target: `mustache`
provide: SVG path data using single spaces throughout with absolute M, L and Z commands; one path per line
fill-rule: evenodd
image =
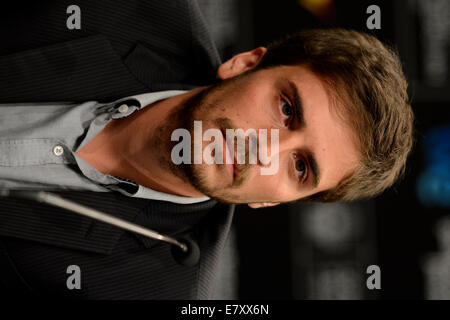
M 234 138 L 233 144 L 235 159 L 233 159 L 236 168 L 237 174 L 236 178 L 231 187 L 234 188 L 241 186 L 248 178 L 248 173 L 251 167 L 250 158 L 250 153 L 256 150 L 250 150 L 251 145 L 256 148 L 257 139 L 252 145 L 249 140 L 254 138 L 248 136 L 240 137 L 235 136 Z M 238 128 L 231 119 L 223 117 L 214 120 L 214 124 L 222 133 L 225 139 L 227 139 L 226 130 L 229 129 L 233 130 L 235 133 Z M 245 144 L 245 148 L 238 148 L 239 139 L 244 139 Z M 244 159 L 244 163 L 238 163 L 238 159 Z

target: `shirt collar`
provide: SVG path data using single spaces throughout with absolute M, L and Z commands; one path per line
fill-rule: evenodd
M 128 116 L 137 110 L 139 110 L 144 108 L 155 102 L 174 96 L 187 92 L 186 90 L 165 90 L 167 91 L 162 91 L 142 94 L 131 96 L 117 100 L 113 103 L 115 112 L 112 114 L 112 118 L 116 119 Z M 124 104 L 127 106 L 126 111 L 120 110 L 120 107 Z
M 127 196 L 165 201 L 181 204 L 191 204 L 210 200 L 208 196 L 202 197 L 188 197 L 163 193 L 140 185 L 128 179 L 103 174 L 89 164 L 85 162 L 82 158 L 75 155 L 80 168 L 86 176 L 93 180 L 101 183 L 106 188 L 117 191 Z M 126 97 L 115 101 L 106 108 L 112 113 L 111 118 L 116 119 L 126 117 L 136 111 L 144 108 L 155 102 L 177 95 L 188 92 L 184 90 L 169 90 L 142 94 Z M 127 108 L 120 110 L 122 104 L 126 104 Z

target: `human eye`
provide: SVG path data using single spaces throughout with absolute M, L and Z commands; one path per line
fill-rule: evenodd
M 307 177 L 307 165 L 305 161 L 299 156 L 298 155 L 294 155 L 294 164 L 295 170 L 294 170 L 297 176 L 301 181 L 305 181 Z
M 294 111 L 292 106 L 288 99 L 283 96 L 281 96 L 280 99 L 280 111 L 283 122 L 286 125 L 284 126 L 288 126 L 293 116 Z

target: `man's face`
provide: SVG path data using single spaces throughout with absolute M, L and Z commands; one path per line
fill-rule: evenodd
M 253 72 L 236 77 L 230 77 L 217 85 L 208 87 L 191 100 L 184 109 L 179 110 L 178 125 L 188 129 L 194 138 L 193 121 L 201 121 L 203 132 L 213 127 L 225 132 L 225 129 L 260 129 L 267 129 L 269 143 L 271 129 L 277 129 L 279 135 L 278 152 L 269 152 L 271 159 L 278 157 L 278 170 L 272 175 L 262 175 L 261 171 L 262 163 L 248 164 L 248 156 L 245 164 L 236 166 L 213 163 L 209 164 L 204 163 L 179 166 L 197 189 L 207 195 L 218 200 L 231 203 L 278 202 L 292 201 L 336 186 L 342 179 L 353 171 L 360 156 L 352 138 L 352 132 L 335 113 L 329 96 L 323 82 L 307 68 L 302 66 L 282 66 Z M 300 109 L 295 109 L 295 95 L 299 99 Z M 210 142 L 203 141 L 203 150 Z M 315 178 L 314 170 L 319 175 Z

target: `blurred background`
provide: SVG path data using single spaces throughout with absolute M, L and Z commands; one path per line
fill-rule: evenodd
M 258 1 L 254 0 L 198 0 L 224 61 L 239 52 L 269 43 L 289 33 L 317 27 L 343 27 L 370 33 L 398 49 L 410 84 L 410 95 L 416 118 L 416 140 L 413 152 L 409 159 L 406 177 L 394 187 L 376 199 L 351 203 L 282 205 L 277 207 L 255 210 L 242 206 L 237 207 L 232 229 L 218 279 L 215 298 L 220 299 L 450 299 L 450 0 L 395 0 L 391 1 L 299 0 Z M 379 266 L 381 273 L 381 289 L 369 290 L 366 285 L 367 269 L 371 265 Z M 381 11 L 381 29 L 368 30 L 366 23 L 371 14 L 366 12 L 370 5 L 377 5 Z

